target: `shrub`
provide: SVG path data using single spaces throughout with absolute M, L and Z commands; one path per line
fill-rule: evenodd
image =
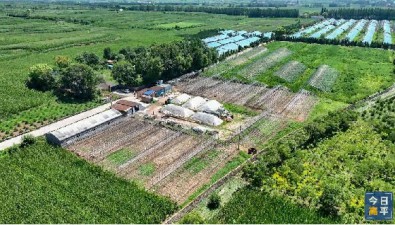
M 24 148 L 34 144 L 38 141 L 37 140 L 34 136 L 30 135 L 26 135 L 22 137 L 22 142 L 20 146 L 22 147 L 20 148 Z
M 213 193 L 209 198 L 209 200 L 207 206 L 210 210 L 212 210 L 216 209 L 220 207 L 221 200 L 220 196 L 216 193 Z
M 180 222 L 180 224 L 205 224 L 205 221 L 200 214 L 196 212 L 194 212 L 187 214 Z
M 47 91 L 53 89 L 55 86 L 55 79 L 52 74 L 53 72 L 53 68 L 46 64 L 38 64 L 31 67 L 29 73 L 29 77 L 27 83 L 27 87 L 35 89 L 41 91 Z

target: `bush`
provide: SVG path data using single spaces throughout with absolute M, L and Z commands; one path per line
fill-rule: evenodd
M 53 68 L 46 64 L 38 64 L 31 67 L 29 73 L 29 77 L 27 83 L 27 87 L 35 89 L 41 91 L 47 91 L 53 89 L 55 86 L 55 79 L 52 74 L 53 72 Z
M 221 200 L 220 196 L 216 193 L 214 193 L 210 196 L 207 206 L 210 210 L 212 210 L 216 209 L 220 207 Z
M 20 146 L 22 147 L 20 148 L 24 148 L 34 144 L 38 141 L 37 140 L 34 136 L 30 135 L 26 135 L 22 137 L 22 142 Z
M 180 222 L 180 224 L 203 224 L 207 223 L 205 221 L 200 214 L 196 212 L 194 212 L 187 214 Z

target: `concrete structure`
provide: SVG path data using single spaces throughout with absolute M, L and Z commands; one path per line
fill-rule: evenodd
M 78 140 L 80 140 L 90 135 L 94 132 L 98 132 L 108 127 L 107 126 L 114 123 L 121 118 L 123 118 L 121 113 L 118 110 L 110 109 L 97 114 L 56 130 L 45 134 L 47 141 L 55 145 L 66 146 Z

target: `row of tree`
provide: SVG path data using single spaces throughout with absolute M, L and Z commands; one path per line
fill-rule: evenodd
M 343 8 L 327 10 L 328 9 L 324 8 L 321 10 L 321 14 L 329 18 L 344 19 L 365 19 L 386 20 L 394 20 L 395 18 L 395 9 L 387 8 Z
M 125 61 L 117 63 L 113 68 L 112 75 L 119 84 L 127 86 L 132 86 L 149 85 L 159 80 L 169 80 L 190 72 L 202 69 L 218 61 L 218 53 L 213 49 L 208 48 L 201 40 L 195 39 L 185 40 L 180 42 L 157 45 L 153 45 L 149 47 L 128 48 L 130 47 L 121 49 L 117 55 L 122 55 L 125 59 Z M 111 59 L 115 57 L 109 48 L 104 51 L 104 57 Z
M 281 35 L 283 36 L 277 35 L 276 36 L 276 40 L 282 41 L 299 42 L 310 43 L 335 45 L 350 46 L 368 47 L 377 48 L 390 49 L 395 50 L 395 45 L 386 43 L 378 42 L 373 42 L 369 44 L 370 43 L 359 41 L 351 41 L 347 39 L 341 39 L 343 40 L 321 38 L 303 37 L 296 37 Z
M 127 10 L 140 11 L 159 11 L 164 12 L 168 11 L 170 12 L 174 11 L 191 12 L 201 12 L 217 14 L 236 15 L 241 15 L 255 18 L 266 17 L 278 18 L 281 17 L 295 18 L 299 17 L 299 9 L 292 9 L 270 8 L 258 8 L 236 7 L 216 7 L 194 6 L 187 6 L 165 5 L 160 5 L 142 4 L 139 5 L 135 5 L 126 7 Z
M 122 49 L 117 53 L 112 52 L 110 48 L 105 48 L 103 52 L 103 59 L 93 53 L 84 52 L 76 57 L 73 61 L 69 58 L 64 56 L 58 56 L 55 60 L 55 68 L 46 64 L 39 64 L 31 67 L 28 78 L 27 87 L 42 91 L 52 91 L 61 97 L 66 97 L 69 99 L 88 100 L 94 98 L 96 94 L 96 87 L 100 80 L 97 70 L 104 69 L 107 65 L 107 60 L 114 60 L 115 64 L 112 71 L 113 78 L 121 85 L 131 87 L 135 87 L 143 85 L 151 85 L 160 80 L 169 80 L 190 72 L 202 69 L 218 61 L 218 53 L 213 49 L 208 48 L 200 39 L 192 39 L 179 42 L 157 45 L 153 45 L 149 47 L 127 48 Z

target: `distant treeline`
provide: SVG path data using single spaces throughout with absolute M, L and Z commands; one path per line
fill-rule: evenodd
M 295 38 L 297 37 L 285 36 L 276 36 L 276 40 L 282 41 L 299 42 L 309 43 L 324 44 L 334 45 L 351 46 L 368 47 L 377 48 L 390 49 L 395 50 L 395 45 L 393 44 L 389 44 L 378 42 L 373 42 L 370 44 L 365 42 L 359 41 L 350 41 L 346 39 L 341 40 L 333 39 L 319 38 L 303 37 Z
M 71 23 L 86 25 L 87 25 L 91 24 L 95 22 L 94 20 L 90 20 L 73 18 L 59 17 L 48 16 L 40 15 L 30 15 L 29 12 L 24 12 L 20 13 L 20 12 L 18 13 L 8 13 L 7 16 L 14 17 L 29 19 L 38 19 L 50 21 L 63 21 Z
M 149 11 L 172 12 L 176 11 L 187 12 L 202 12 L 216 14 L 237 15 L 241 15 L 250 17 L 254 18 L 265 17 L 285 17 L 294 18 L 299 17 L 299 9 L 291 9 L 269 8 L 263 8 L 229 7 L 216 7 L 194 6 L 187 6 L 165 5 L 160 5 L 142 4 L 139 5 L 134 5 L 125 7 L 126 10 L 141 11 Z
M 325 16 L 329 18 L 342 19 L 365 19 L 386 20 L 394 20 L 395 18 L 395 9 L 386 8 L 341 8 L 328 10 L 324 8 L 323 7 L 322 12 Z

